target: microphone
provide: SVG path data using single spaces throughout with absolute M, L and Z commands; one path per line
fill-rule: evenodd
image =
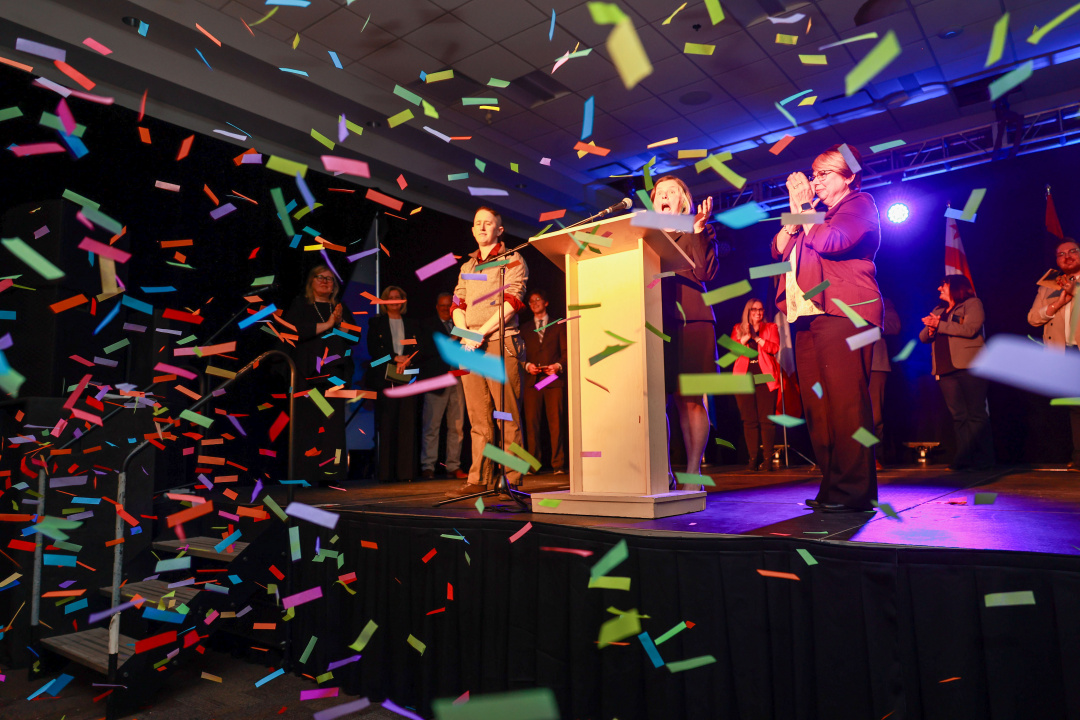
M 628 210 L 633 207 L 633 202 L 631 198 L 627 197 L 617 203 L 587 218 L 567 226 L 567 229 L 591 222 L 607 215 L 613 212 L 624 210 Z

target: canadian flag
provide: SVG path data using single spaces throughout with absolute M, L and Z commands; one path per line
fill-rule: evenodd
M 974 290 L 974 285 L 957 224 L 955 218 L 947 217 L 946 222 L 945 253 L 945 275 L 961 274 L 967 277 Z

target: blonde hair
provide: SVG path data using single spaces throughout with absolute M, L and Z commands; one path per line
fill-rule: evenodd
M 862 170 L 856 173 L 852 172 L 844 156 L 840 151 L 841 145 L 837 144 L 829 148 L 818 156 L 813 162 L 812 167 L 815 171 L 819 168 L 836 172 L 845 178 L 854 177 L 849 187 L 853 193 L 861 189 Z M 857 149 L 848 145 L 848 150 L 857 163 L 861 163 L 861 155 Z
M 679 187 L 682 193 L 683 201 L 680 207 L 680 214 L 692 214 L 694 211 L 694 202 L 689 188 L 683 180 L 673 175 L 666 175 L 654 181 L 654 186 L 650 196 L 650 201 L 655 200 L 656 190 L 659 185 L 663 182 L 670 181 L 676 183 Z
M 329 302 L 331 306 L 336 305 L 337 298 L 340 291 L 340 287 L 337 276 L 329 266 L 324 264 L 315 266 L 309 271 L 305 288 L 305 297 L 308 304 L 314 304 L 315 300 L 314 289 L 314 278 L 323 271 L 328 271 L 333 277 L 333 289 L 330 296 Z
M 388 285 L 380 294 L 380 299 L 385 300 L 389 299 L 389 292 L 396 291 L 400 293 L 402 299 L 406 301 L 406 302 L 400 303 L 400 311 L 403 316 L 407 312 L 407 293 L 401 287 L 394 285 Z M 385 305 L 380 305 L 379 310 L 380 314 L 383 314 L 386 307 Z
M 760 300 L 756 298 L 751 298 L 746 303 L 743 310 L 741 322 L 739 328 L 740 336 L 748 336 L 750 333 L 750 328 L 749 313 L 752 307 L 755 303 L 760 304 L 763 312 L 762 323 L 766 322 L 764 315 L 765 304 Z

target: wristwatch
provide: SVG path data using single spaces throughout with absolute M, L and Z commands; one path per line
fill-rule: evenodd
M 805 202 L 801 204 L 801 209 L 804 211 L 811 211 L 813 208 L 812 204 L 808 202 Z

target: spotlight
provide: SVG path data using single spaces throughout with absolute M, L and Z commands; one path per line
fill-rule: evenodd
M 895 224 L 899 224 L 905 222 L 909 217 L 909 207 L 903 203 L 897 202 L 889 206 L 886 212 L 886 215 L 889 221 Z

